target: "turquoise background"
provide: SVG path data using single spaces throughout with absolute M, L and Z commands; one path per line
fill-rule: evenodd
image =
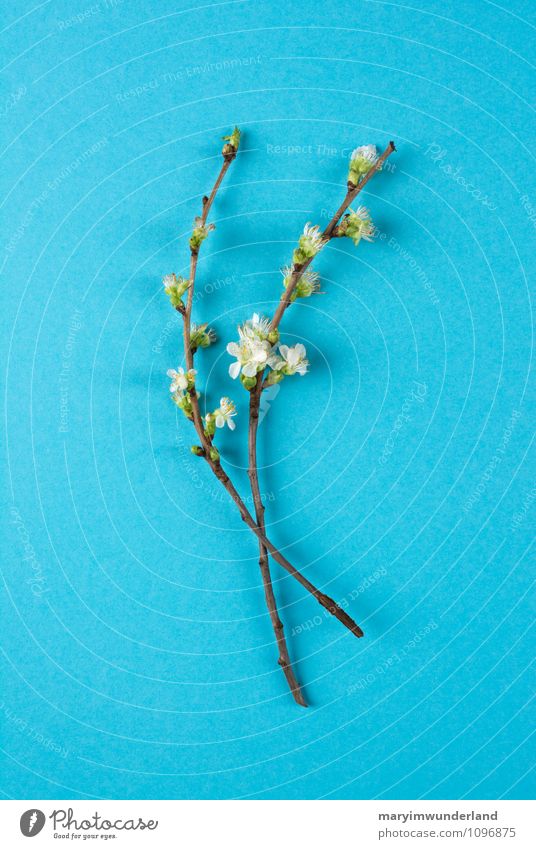
M 531 563 L 535 508 L 531 296 L 535 218 L 533 84 L 534 5 L 529 2 L 287 2 L 119 2 L 10 2 L 1 39 L 3 51 L 2 258 L 6 481 L 4 510 L 2 702 L 3 794 L 15 798 L 528 798 L 532 792 Z M 358 642 L 277 567 L 274 581 L 296 669 L 312 707 L 295 707 L 279 668 L 259 577 L 255 541 L 206 467 L 188 453 L 193 431 L 169 400 L 166 370 L 180 363 L 179 317 L 170 309 L 160 283 L 163 273 L 187 271 L 187 234 L 220 165 L 220 137 L 236 123 L 244 130 L 243 145 L 213 209 L 216 231 L 202 249 L 195 317 L 212 321 L 222 341 L 198 357 L 211 407 L 226 393 L 238 402 L 237 430 L 219 437 L 224 460 L 246 495 L 246 393 L 228 378 L 225 345 L 252 310 L 272 311 L 281 292 L 280 266 L 287 262 L 304 222 L 324 223 L 343 196 L 348 154 L 357 144 L 396 141 L 398 152 L 363 194 L 381 234 L 374 245 L 333 242 L 317 261 L 325 294 L 293 306 L 282 323 L 285 341 L 304 341 L 312 362 L 309 376 L 288 380 L 268 403 L 259 435 L 270 536 L 309 578 L 347 606 L 367 634 Z

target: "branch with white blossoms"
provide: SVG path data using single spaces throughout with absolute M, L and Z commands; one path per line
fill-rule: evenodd
M 306 375 L 309 366 L 304 345 L 300 343 L 290 347 L 279 343 L 279 324 L 287 308 L 298 298 L 308 297 L 320 291 L 319 275 L 308 267 L 332 238 L 347 236 L 357 245 L 361 240 L 372 241 L 374 230 L 368 209 L 361 206 L 354 211 L 349 206 L 395 148 L 391 141 L 380 157 L 374 145 L 368 145 L 354 149 L 350 161 L 346 197 L 322 233 L 318 227 L 307 223 L 292 256 L 292 265 L 283 268 L 283 295 L 271 321 L 256 314 L 239 329 L 239 341 L 228 344 L 227 351 L 237 359 L 228 369 L 232 378 L 239 376 L 243 385 L 250 393 L 248 445 L 248 472 L 258 525 L 265 532 L 264 516 L 265 507 L 262 501 L 258 475 L 257 440 L 261 394 L 267 387 L 280 382 L 286 376 L 297 374 Z M 261 569 L 268 569 L 268 549 L 260 539 L 259 550 Z
M 260 494 L 254 495 L 257 519 L 253 517 L 222 464 L 219 452 L 214 443 L 217 430 L 226 427 L 234 431 L 235 404 L 226 396 L 221 397 L 219 407 L 202 417 L 200 407 L 200 393 L 197 386 L 198 373 L 194 366 L 194 357 L 199 349 L 208 347 L 216 341 L 215 332 L 206 324 L 194 325 L 191 320 L 199 250 L 215 226 L 207 223 L 208 215 L 225 174 L 236 157 L 240 140 L 240 131 L 236 128 L 225 140 L 222 152 L 224 161 L 210 195 L 202 198 L 202 214 L 195 219 L 193 231 L 189 241 L 190 253 L 190 272 L 188 280 L 169 274 L 164 279 L 164 287 L 173 307 L 181 314 L 183 321 L 183 346 L 185 367 L 170 371 L 172 399 L 194 425 L 200 444 L 192 446 L 192 453 L 203 458 L 235 503 L 242 519 L 256 536 L 261 550 L 260 565 L 267 604 L 279 651 L 279 661 L 295 701 L 306 707 L 305 700 L 292 668 L 282 625 L 277 609 L 268 562 L 268 554 L 310 593 L 327 610 L 358 638 L 363 635 L 361 628 L 335 601 L 317 588 L 284 557 L 267 536 L 263 518 L 259 513 Z M 293 347 L 278 345 L 279 335 L 275 318 L 270 321 L 256 314 L 239 329 L 239 341 L 229 345 L 228 350 L 237 360 L 232 369 L 232 377 L 239 377 L 246 388 L 254 386 L 269 368 L 275 382 L 294 374 L 305 374 L 308 366 L 303 345 L 298 344 Z M 318 228 L 307 225 L 294 255 L 294 261 L 300 260 L 301 272 L 328 240 L 325 234 L 320 234 Z M 316 291 L 316 278 L 310 277 L 295 297 L 305 297 Z M 297 282 L 294 268 L 291 273 L 291 280 L 285 287 L 285 294 L 292 298 Z M 251 435 L 257 431 L 250 428 L 248 438 L 251 452 Z
M 368 145 L 354 149 L 352 154 L 347 183 L 347 192 L 341 204 L 322 233 L 318 233 L 318 227 L 312 228 L 307 224 L 294 254 L 292 267 L 286 276 L 285 289 L 270 325 L 271 330 L 277 330 L 284 313 L 293 300 L 293 295 L 302 277 L 317 254 L 332 238 L 338 235 L 337 230 L 340 220 L 349 208 L 355 199 L 375 174 L 382 169 L 383 164 L 390 155 L 396 150 L 394 142 L 390 141 L 382 154 L 378 156 L 375 145 Z M 304 260 L 305 250 L 302 254 L 303 245 L 302 240 L 304 236 L 307 241 L 305 247 L 309 246 L 311 255 Z M 315 231 L 313 237 L 311 233 L 311 228 Z

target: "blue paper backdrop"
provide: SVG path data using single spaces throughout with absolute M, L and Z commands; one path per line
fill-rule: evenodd
M 534 5 L 529 2 L 321 2 L 95 2 L 10 2 L 2 35 L 4 140 L 2 181 L 6 460 L 2 722 L 5 796 L 18 798 L 523 798 L 531 794 L 531 547 L 535 506 L 530 375 L 533 344 L 529 287 L 536 215 L 530 50 L 534 42 Z M 179 320 L 161 291 L 162 274 L 187 271 L 189 229 L 220 166 L 220 137 L 236 123 L 244 130 L 243 145 L 213 209 L 217 229 L 202 250 L 195 318 L 214 322 L 221 342 L 197 358 L 211 405 L 229 393 L 238 403 L 237 432 L 220 435 L 223 458 L 246 496 L 247 394 L 227 376 L 226 344 L 253 309 L 272 311 L 281 292 L 281 274 L 305 221 L 324 223 L 343 197 L 349 151 L 358 144 L 397 142 L 398 152 L 363 194 L 380 233 L 375 245 L 334 242 L 318 260 L 324 294 L 293 306 L 283 321 L 284 340 L 304 341 L 312 364 L 309 376 L 292 378 L 268 401 L 259 435 L 270 536 L 313 581 L 345 604 L 367 632 L 358 642 L 276 566 L 273 577 L 296 669 L 312 707 L 295 707 L 279 669 L 258 571 L 255 541 L 205 465 L 189 454 L 192 430 L 169 400 L 166 370 L 180 363 Z

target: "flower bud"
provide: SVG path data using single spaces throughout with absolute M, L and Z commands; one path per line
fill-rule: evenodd
M 275 345 L 279 340 L 279 332 L 276 328 L 275 330 L 271 330 L 268 334 L 267 338 L 269 342 L 273 345 Z
M 207 413 L 205 417 L 205 434 L 208 436 L 213 436 L 215 433 L 216 424 L 215 421 L 215 416 L 211 413 Z
M 238 127 L 235 126 L 234 130 L 230 135 L 222 137 L 226 144 L 223 146 L 222 153 L 225 159 L 232 159 L 234 158 L 239 147 L 240 142 L 241 132 Z
M 305 225 L 303 233 L 299 239 L 298 246 L 293 253 L 293 261 L 294 271 L 297 271 L 299 267 L 311 260 L 323 247 L 327 242 L 320 231 L 318 226 L 313 226 L 308 223 Z
M 201 446 L 197 445 L 192 445 L 190 449 L 192 454 L 196 456 L 204 456 L 204 450 Z
M 202 243 L 207 237 L 209 233 L 215 229 L 215 224 L 210 224 L 208 225 L 204 222 L 202 217 L 199 216 L 194 219 L 194 228 L 191 235 L 189 244 L 192 252 L 197 253 Z
M 193 352 L 194 352 L 199 348 L 207 348 L 216 341 L 216 332 L 211 328 L 209 328 L 207 322 L 199 325 L 192 323 L 190 330 L 190 345 Z
M 245 389 L 249 391 L 255 387 L 257 381 L 257 377 L 248 377 L 241 373 L 240 379 Z
M 285 376 L 282 371 L 270 371 L 270 372 L 266 380 L 266 384 L 270 386 L 278 383 L 282 381 Z
M 168 296 L 173 307 L 180 310 L 184 307 L 182 297 L 190 286 L 190 281 L 180 276 L 176 276 L 175 274 L 168 274 L 163 279 L 163 283 L 165 292 Z
M 371 220 L 369 211 L 365 207 L 361 206 L 356 211 L 349 209 L 348 214 L 345 215 L 338 228 L 338 235 L 350 238 L 357 247 L 361 239 L 368 241 L 372 241 L 374 237 L 374 227 Z
M 349 166 L 348 179 L 348 185 L 351 189 L 357 187 L 362 178 L 367 174 L 377 161 L 378 157 L 377 151 L 375 145 L 365 145 L 355 149 L 352 153 Z
M 213 446 L 210 450 L 210 456 L 211 460 L 215 462 L 219 462 L 220 456 L 218 450 L 214 447 Z

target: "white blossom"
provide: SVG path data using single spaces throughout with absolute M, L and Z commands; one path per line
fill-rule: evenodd
M 270 332 L 270 320 L 255 314 L 238 328 L 239 342 L 232 342 L 227 345 L 227 351 L 231 356 L 236 357 L 237 362 L 230 364 L 229 371 L 230 376 L 235 380 L 241 372 L 244 377 L 251 378 L 256 376 L 258 372 L 263 370 L 273 361 L 274 351 L 272 343 L 268 339 Z
M 304 344 L 298 343 L 291 347 L 284 345 L 279 345 L 279 354 L 280 356 L 274 366 L 275 370 L 283 372 L 286 375 L 292 375 L 296 373 L 300 374 L 301 376 L 305 375 L 308 369 L 309 363 L 306 357 L 306 350 Z
M 236 427 L 235 423 L 232 419 L 236 414 L 235 404 L 227 397 L 222 397 L 220 400 L 220 406 L 214 412 L 216 428 L 223 428 L 226 424 L 232 431 Z
M 241 371 L 245 377 L 253 377 L 260 371 L 270 364 L 273 356 L 273 346 L 267 341 L 262 341 L 255 339 L 249 339 L 245 337 L 238 343 L 232 342 L 227 345 L 227 351 L 231 356 L 236 357 L 237 361 L 229 366 L 229 374 L 233 379 L 237 378 Z
M 174 393 L 178 391 L 184 391 L 194 384 L 195 380 L 196 370 L 192 369 L 186 372 L 180 366 L 177 371 L 170 368 L 167 372 L 167 376 L 171 379 L 170 392 Z

